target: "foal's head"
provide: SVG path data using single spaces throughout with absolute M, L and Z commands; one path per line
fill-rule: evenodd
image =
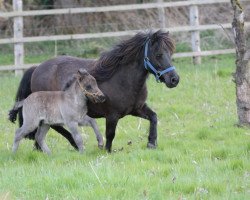
M 72 76 L 70 80 L 66 83 L 63 89 L 63 91 L 65 91 L 72 87 L 76 88 L 77 95 L 79 93 L 77 92 L 83 93 L 88 99 L 94 103 L 101 103 L 105 101 L 106 100 L 105 96 L 99 88 L 97 84 L 96 79 L 91 75 L 84 69 L 79 69 L 77 73 Z
M 105 101 L 106 100 L 105 96 L 99 88 L 97 84 L 96 79 L 91 75 L 84 69 L 79 69 L 75 77 L 76 77 L 76 84 L 78 84 L 80 88 L 80 91 L 84 93 L 85 95 L 91 102 L 96 103 L 101 103 Z

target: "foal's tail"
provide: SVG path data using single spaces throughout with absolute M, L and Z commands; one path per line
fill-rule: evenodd
M 31 80 L 32 74 L 34 71 L 36 67 L 31 67 L 25 72 L 20 82 L 19 87 L 17 91 L 15 100 L 16 102 L 12 109 L 9 112 L 9 120 L 14 123 L 16 123 L 15 122 L 17 118 L 17 113 L 19 117 L 19 125 L 21 126 L 23 123 L 22 110 L 21 105 L 19 108 L 17 104 L 18 104 L 21 102 L 31 94 Z
M 18 113 L 20 108 L 23 106 L 23 101 L 25 100 L 20 101 L 16 102 L 12 109 L 10 110 L 8 116 L 9 114 L 9 120 L 13 123 L 15 123 L 16 119 Z
M 11 110 L 8 112 L 18 111 L 18 109 L 22 107 L 24 102 L 24 100 L 23 100 L 16 102 L 12 110 Z

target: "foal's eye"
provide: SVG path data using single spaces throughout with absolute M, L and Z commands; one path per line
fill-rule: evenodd
M 162 54 L 156 54 L 157 59 L 158 58 L 161 58 L 162 56 Z
M 92 89 L 91 85 L 87 85 L 86 88 L 86 90 L 91 90 Z

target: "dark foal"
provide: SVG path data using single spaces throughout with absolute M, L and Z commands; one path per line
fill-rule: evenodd
M 106 148 L 110 153 L 115 133 L 116 127 L 119 119 L 127 115 L 131 115 L 143 118 L 150 121 L 150 129 L 148 139 L 148 148 L 155 148 L 157 145 L 157 114 L 150 108 L 146 105 L 147 93 L 147 89 L 146 82 L 147 78 L 150 73 L 155 76 L 157 81 L 165 83 L 167 87 L 172 88 L 177 86 L 179 81 L 179 77 L 176 72 L 174 67 L 172 66 L 171 57 L 174 51 L 175 46 L 168 32 L 164 32 L 160 30 L 153 33 L 139 33 L 127 40 L 123 41 L 110 50 L 102 54 L 98 60 L 84 59 L 66 56 L 58 57 L 44 62 L 37 67 L 32 74 L 31 83 L 32 91 L 53 90 L 61 89 L 65 83 L 65 79 L 73 74 L 80 68 L 86 68 L 96 79 L 99 87 L 107 98 L 105 102 L 100 104 L 94 104 L 88 101 L 88 116 L 95 118 L 105 117 L 106 121 Z M 69 132 L 60 128 L 59 132 L 65 136 L 72 144 L 73 142 Z

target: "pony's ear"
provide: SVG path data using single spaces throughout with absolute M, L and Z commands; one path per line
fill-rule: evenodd
M 151 38 L 152 44 L 155 42 L 157 42 L 158 38 L 162 36 L 160 35 L 164 35 L 163 34 L 167 36 L 169 35 L 169 31 L 165 32 L 161 31 L 163 30 L 160 30 L 156 31 L 156 32 L 152 34 Z
M 82 76 L 88 76 L 90 74 L 84 69 L 79 69 L 78 72 L 79 75 Z
M 156 31 L 156 32 L 152 34 L 151 39 L 152 44 L 156 42 L 158 39 L 159 35 L 159 31 Z

